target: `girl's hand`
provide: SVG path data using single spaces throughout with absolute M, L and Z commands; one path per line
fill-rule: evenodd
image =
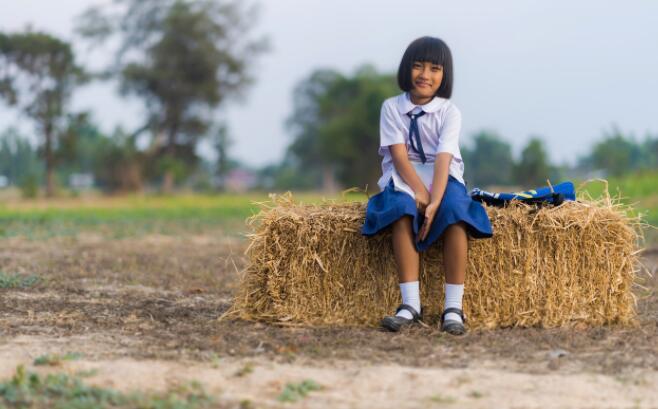
M 417 241 L 424 241 L 429 233 L 432 223 L 440 206 L 440 202 L 433 201 L 427 205 L 424 213 L 425 217 L 423 225 L 421 227 L 417 237 Z
M 427 207 L 430 202 L 430 194 L 428 190 L 427 189 L 423 189 L 422 191 L 415 193 L 416 204 L 417 208 L 421 213 L 425 213 Z

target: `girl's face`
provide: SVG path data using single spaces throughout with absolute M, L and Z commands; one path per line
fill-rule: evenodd
M 411 71 L 412 89 L 409 91 L 412 98 L 412 102 L 419 104 L 423 104 L 428 102 L 434 97 L 440 86 L 443 78 L 443 66 L 429 62 L 423 62 L 417 61 L 413 63 Z

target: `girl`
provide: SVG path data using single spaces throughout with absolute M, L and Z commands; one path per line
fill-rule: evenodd
M 441 319 L 441 330 L 458 336 L 465 332 L 462 303 L 467 256 L 467 233 L 476 238 L 492 237 L 492 229 L 486 213 L 482 206 L 468 196 L 463 179 L 464 168 L 458 143 L 461 126 L 461 113 L 450 100 L 453 82 L 453 64 L 450 50 L 441 39 L 430 37 L 422 37 L 412 42 L 405 51 L 398 72 L 398 83 L 403 93 L 385 101 L 381 109 L 379 154 L 383 156 L 382 165 L 383 176 L 379 180 L 380 192 L 369 200 L 362 234 L 371 236 L 392 224 L 393 248 L 398 271 L 402 302 L 394 316 L 385 317 L 380 324 L 387 330 L 398 331 L 404 326 L 420 321 L 422 313 L 419 290 L 419 253 L 441 238 L 443 242 L 443 255 L 445 271 L 445 296 L 444 309 Z

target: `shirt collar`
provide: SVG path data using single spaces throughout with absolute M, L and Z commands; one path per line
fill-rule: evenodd
M 431 101 L 424 105 L 415 105 L 410 99 L 409 94 L 406 92 L 399 95 L 397 99 L 397 105 L 398 109 L 401 114 L 406 114 L 411 111 L 417 106 L 421 108 L 424 112 L 431 113 L 438 111 L 444 103 L 446 99 L 438 97 L 434 97 Z

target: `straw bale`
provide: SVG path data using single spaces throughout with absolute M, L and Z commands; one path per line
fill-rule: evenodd
M 556 327 L 582 323 L 593 326 L 615 323 L 627 325 L 634 322 L 635 302 L 631 290 L 636 272 L 639 238 L 638 221 L 628 216 L 627 209 L 608 201 L 567 202 L 559 207 L 536 208 L 517 203 L 504 208 L 486 207 L 494 229 L 493 239 L 469 240 L 469 252 L 465 286 L 464 309 L 470 328 L 525 327 L 531 326 Z M 253 231 L 247 253 L 249 261 L 230 314 L 244 319 L 307 325 L 377 325 L 383 316 L 392 313 L 401 300 L 389 231 L 367 239 L 360 234 L 365 212 L 365 203 L 325 203 L 321 205 L 295 204 L 289 194 L 264 204 L 262 211 L 248 221 Z M 421 257 L 421 289 L 426 322 L 436 322 L 442 309 L 444 275 L 441 244 L 437 243 Z

